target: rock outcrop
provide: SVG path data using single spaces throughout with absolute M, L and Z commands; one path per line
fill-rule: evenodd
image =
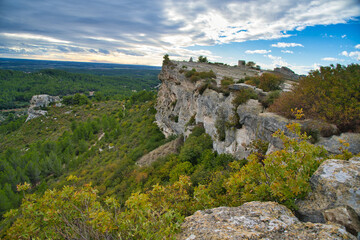
M 146 154 L 139 159 L 136 163 L 140 167 L 144 166 L 148 166 L 150 165 L 159 158 L 174 153 L 178 153 L 178 151 L 180 147 L 183 143 L 183 139 L 184 138 L 180 137 L 163 145 L 159 147 L 147 154 Z
M 229 77 L 233 78 L 235 82 L 247 76 L 253 76 L 259 73 L 257 70 L 203 63 L 187 62 L 180 62 L 172 61 L 170 64 L 164 65 L 158 79 L 162 81 L 158 94 L 156 121 L 159 127 L 167 137 L 174 134 L 188 136 L 194 124 L 202 123 L 205 129 L 206 133 L 210 135 L 213 141 L 213 147 L 219 153 L 229 153 L 239 158 L 243 158 L 248 156 L 250 152 L 248 146 L 255 138 L 270 142 L 269 148 L 274 149 L 281 147 L 281 144 L 278 139 L 272 137 L 272 134 L 279 129 L 283 130 L 290 134 L 287 130 L 286 126 L 290 121 L 278 115 L 264 111 L 262 105 L 256 100 L 251 100 L 235 109 L 232 102 L 235 97 L 238 90 L 244 88 L 253 88 L 260 98 L 266 96 L 266 93 L 249 85 L 243 84 L 236 84 L 229 86 L 229 93 L 226 94 L 213 88 L 208 88 L 203 91 L 198 90 L 204 85 L 204 80 L 193 82 L 186 78 L 185 72 L 194 68 L 199 72 L 204 72 L 213 71 L 216 75 L 216 85 L 220 89 L 222 77 Z M 319 130 L 318 138 L 319 144 L 324 146 L 331 153 L 337 154 L 342 146 L 338 139 L 346 139 L 350 145 L 349 150 L 356 154 L 360 152 L 360 135 L 347 133 L 339 136 L 332 136 L 338 133 L 336 126 L 327 125 Z M 324 124 L 314 124 L 314 121 L 304 121 L 304 125 L 311 128 L 317 125 L 324 126 Z M 221 137 L 217 128 L 218 124 L 226 126 L 223 129 L 225 137 Z M 242 126 L 239 128 L 233 127 L 235 125 Z
M 348 206 L 355 210 L 356 214 L 360 215 L 360 157 L 355 157 L 347 161 L 345 160 L 329 159 L 322 163 L 318 169 L 313 175 L 310 180 L 312 191 L 305 200 L 299 201 L 296 203 L 299 208 L 298 213 L 299 218 L 304 221 L 317 222 L 326 222 L 323 215 L 325 210 L 332 209 L 337 207 Z
M 222 207 L 200 211 L 197 211 L 194 215 L 187 217 L 182 225 L 182 230 L 177 239 L 196 240 L 202 240 L 211 239 L 215 240 L 226 239 L 299 239 L 307 240 L 320 239 L 357 239 L 338 224 L 302 223 L 293 215 L 291 211 L 284 206 L 274 202 L 248 202 L 239 207 Z
M 26 120 L 26 122 L 30 120 L 41 116 L 45 116 L 47 112 L 47 111 L 39 109 L 37 108 L 47 107 L 52 103 L 56 103 L 57 106 L 61 106 L 60 99 L 60 97 L 58 96 L 52 96 L 44 94 L 42 95 L 35 95 L 31 98 L 30 102 L 30 106 L 28 110 L 28 116 Z

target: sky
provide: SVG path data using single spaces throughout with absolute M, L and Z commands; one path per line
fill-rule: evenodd
M 254 61 L 264 69 L 271 69 L 275 67 L 287 66 L 299 74 L 305 74 L 318 67 L 339 63 L 343 65 L 360 62 L 360 0 L 205 0 L 37 0 L 0 0 L 0 57 L 11 58 L 92 62 L 102 62 L 161 66 L 163 54 L 169 54 L 172 60 L 187 60 L 191 57 L 206 56 L 210 62 L 219 62 L 235 65 L 238 60 Z

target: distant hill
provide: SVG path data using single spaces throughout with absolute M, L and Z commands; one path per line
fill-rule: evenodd
M 103 75 L 116 75 L 117 73 L 121 73 L 125 70 L 161 70 L 161 67 L 156 66 L 136 65 L 105 63 L 78 62 L 60 61 L 35 60 L 25 59 L 20 59 L 0 58 L 0 69 L 16 70 L 20 71 L 31 72 L 44 69 L 59 69 L 68 71 L 72 72 L 83 73 L 89 73 Z

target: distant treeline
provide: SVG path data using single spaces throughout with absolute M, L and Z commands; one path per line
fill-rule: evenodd
M 145 89 L 149 90 L 154 87 L 160 82 L 157 77 L 159 70 L 121 69 L 121 75 L 107 76 L 101 76 L 104 74 L 100 71 L 89 71 L 98 75 L 83 73 L 71 73 L 61 70 L 47 69 L 32 73 L 27 73 L 19 71 L 7 70 L 0 70 L 0 109 L 7 109 L 20 108 L 28 105 L 30 100 L 33 95 L 42 94 L 47 94 L 57 96 L 63 96 L 78 93 L 86 93 L 90 91 L 95 91 L 95 94 L 100 94 L 105 97 L 116 98 L 120 96 L 130 96 L 134 89 L 138 91 Z

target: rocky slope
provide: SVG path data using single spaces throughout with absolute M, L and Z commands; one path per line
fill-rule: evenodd
M 360 158 L 355 157 L 347 161 L 334 159 L 330 159 L 322 163 L 310 180 L 313 192 L 304 200 L 297 202 L 299 209 L 296 213 L 297 217 L 286 207 L 274 202 L 249 202 L 237 207 L 222 207 L 198 211 L 191 216 L 187 217 L 182 225 L 182 232 L 179 234 L 178 239 L 330 239 L 356 239 L 356 235 L 360 240 L 360 208 Z
M 186 218 L 182 226 L 182 231 L 177 239 L 197 240 L 196 239 L 202 240 L 211 239 L 217 240 L 224 239 L 300 239 L 304 240 L 321 239 L 356 239 L 356 237 L 347 232 L 343 227 L 333 223 L 324 224 L 314 223 L 304 223 L 299 221 L 292 213 L 289 209 L 275 202 L 248 202 L 239 207 L 222 207 L 200 211 L 191 216 Z
M 250 152 L 248 147 L 251 142 L 256 139 L 264 140 L 270 142 L 269 149 L 279 148 L 281 145 L 278 139 L 273 138 L 272 134 L 279 129 L 287 131 L 286 126 L 290 121 L 271 112 L 266 112 L 258 100 L 251 100 L 235 109 L 232 102 L 237 91 L 242 88 L 255 88 L 245 84 L 235 84 L 229 87 L 231 94 L 225 94 L 219 91 L 208 88 L 203 92 L 199 90 L 204 83 L 204 79 L 194 82 L 190 81 L 185 75 L 186 72 L 194 68 L 199 72 L 204 72 L 213 71 L 216 75 L 216 83 L 219 88 L 223 77 L 231 77 L 236 81 L 245 77 L 260 74 L 259 70 L 203 63 L 185 62 L 178 62 L 172 61 L 170 64 L 164 65 L 158 79 L 162 81 L 159 91 L 158 96 L 156 120 L 159 127 L 166 136 L 174 134 L 188 136 L 194 124 L 203 124 L 206 132 L 212 137 L 214 149 L 219 153 L 229 153 L 239 158 L 243 158 L 248 156 Z M 325 126 L 325 131 L 319 130 L 325 133 L 319 140 L 318 144 L 322 145 L 331 153 L 338 153 L 341 146 L 339 139 L 346 140 L 350 145 L 349 150 L 355 154 L 360 152 L 360 134 L 344 133 L 338 136 L 336 127 L 332 125 L 320 123 L 314 124 L 314 121 L 300 122 L 308 127 Z M 225 133 L 225 137 L 221 140 L 217 126 L 223 125 Z M 232 127 L 230 123 L 234 121 L 238 118 L 241 128 Z M 254 89 L 260 97 L 267 95 L 261 89 Z
M 39 109 L 39 108 L 48 107 L 51 103 L 55 103 L 57 107 L 58 106 L 61 106 L 60 99 L 60 97 L 58 96 L 52 96 L 45 94 L 41 95 L 33 95 L 30 101 L 30 105 L 28 109 L 28 116 L 26 120 L 26 122 L 30 120 L 41 116 L 44 116 L 48 113 L 46 112 L 48 111 Z

